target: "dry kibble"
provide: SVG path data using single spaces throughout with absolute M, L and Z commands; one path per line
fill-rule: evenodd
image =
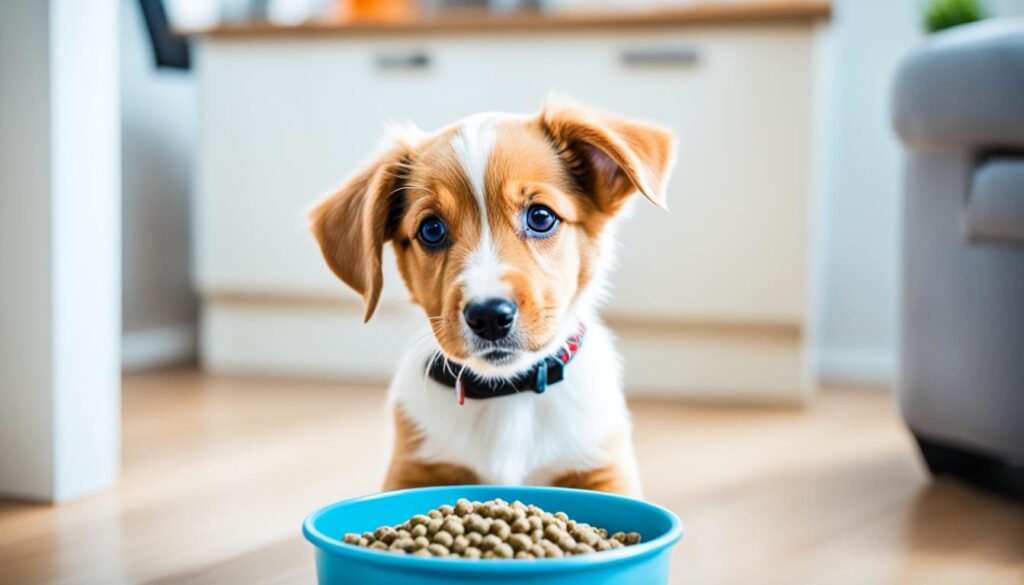
M 507 539 L 511 533 L 511 529 L 508 523 L 502 519 L 496 519 L 491 525 L 489 533 L 495 535 L 503 541 Z
M 476 533 L 486 533 L 489 527 L 485 519 L 477 513 L 474 513 L 467 516 L 464 522 L 464 526 L 471 532 Z
M 454 537 L 450 533 L 442 531 L 440 531 L 433 535 L 433 542 L 442 545 L 446 547 L 446 548 L 451 547 L 454 541 Z
M 544 527 L 542 518 L 538 515 L 531 515 L 527 517 L 528 524 L 530 524 L 531 530 L 542 530 Z
M 527 550 L 534 544 L 531 538 L 523 534 L 513 534 L 507 539 L 507 543 L 516 551 L 522 551 Z
M 465 532 L 465 528 L 462 520 L 454 516 L 446 519 L 442 527 L 443 531 L 455 536 L 463 535 Z
M 440 544 L 435 543 L 430 545 L 426 548 L 433 556 L 437 556 L 441 557 L 449 555 L 449 550 L 444 546 Z
M 599 539 L 598 533 L 588 527 L 583 527 L 582 525 L 578 525 L 569 531 L 573 538 L 592 547 L 596 544 Z
M 502 542 L 497 545 L 494 550 L 498 557 L 504 559 L 508 559 L 513 558 L 514 552 L 512 548 L 508 543 Z
M 397 530 L 389 526 L 382 526 L 375 531 L 374 535 L 377 540 L 381 541 L 385 544 L 390 545 L 398 536 Z
M 391 546 L 392 549 L 399 548 L 407 552 L 411 552 L 417 548 L 415 541 L 409 537 L 401 537 L 394 542 Z
M 484 502 L 477 502 L 462 498 L 453 505 L 445 504 L 424 514 L 417 514 L 401 524 L 381 526 L 372 532 L 347 533 L 341 538 L 344 544 L 399 554 L 409 554 L 422 557 L 475 559 L 511 559 L 526 560 L 552 558 L 600 552 L 637 544 L 643 539 L 638 532 L 616 532 L 610 535 L 606 529 L 574 520 L 563 512 L 549 513 L 536 506 L 517 501 L 510 503 L 500 499 Z
M 501 539 L 497 536 L 492 534 L 488 534 L 490 535 L 484 536 L 480 546 L 481 550 L 486 551 L 493 550 L 497 545 L 502 543 Z
M 459 499 L 454 507 L 454 511 L 455 515 L 460 517 L 464 517 L 471 513 L 473 509 L 473 505 L 466 499 L 462 498 L 464 499 Z
M 530 522 L 524 517 L 515 519 L 510 525 L 512 533 L 529 533 L 532 529 Z
M 547 540 L 542 540 L 539 544 L 544 550 L 546 557 L 551 557 L 556 558 L 564 556 L 562 549 L 558 547 L 558 545 L 552 542 Z

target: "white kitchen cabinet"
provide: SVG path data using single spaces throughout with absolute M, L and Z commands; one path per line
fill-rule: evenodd
M 627 363 L 627 381 L 634 389 L 688 396 L 793 400 L 807 395 L 808 301 L 815 35 L 819 22 L 811 17 L 756 22 L 522 30 L 380 32 L 297 34 L 211 34 L 199 42 L 202 124 L 196 206 L 196 280 L 204 303 L 202 350 L 205 365 L 212 370 L 384 378 L 393 364 L 389 348 L 414 329 L 418 316 L 404 305 L 404 290 L 391 263 L 387 265 L 381 323 L 361 326 L 359 300 L 328 272 L 308 231 L 304 213 L 314 201 L 337 185 L 373 152 L 388 121 L 411 121 L 430 131 L 477 111 L 536 112 L 552 90 L 617 113 L 672 127 L 679 138 L 679 156 L 668 190 L 669 213 L 639 201 L 623 227 L 612 300 L 605 312 L 620 336 Z

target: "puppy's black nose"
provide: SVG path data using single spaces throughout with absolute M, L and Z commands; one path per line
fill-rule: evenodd
M 473 302 L 467 305 L 464 310 L 464 317 L 467 324 L 476 335 L 486 340 L 493 341 L 506 337 L 512 328 L 517 310 L 515 304 L 505 299 L 493 298 L 478 302 Z

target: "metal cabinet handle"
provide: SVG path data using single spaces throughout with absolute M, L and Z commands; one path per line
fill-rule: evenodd
M 622 52 L 621 59 L 624 64 L 632 66 L 691 66 L 697 64 L 699 57 L 697 49 L 690 47 L 663 47 L 659 48 L 634 48 L 626 49 Z
M 430 64 L 430 57 L 426 52 L 420 51 L 410 51 L 408 52 L 402 52 L 384 53 L 377 55 L 375 62 L 378 69 L 387 70 L 410 70 L 427 68 Z

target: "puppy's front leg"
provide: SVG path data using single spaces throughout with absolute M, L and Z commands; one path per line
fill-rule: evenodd
M 383 486 L 383 491 L 421 487 L 452 485 L 476 484 L 480 482 L 475 473 L 463 467 L 442 463 L 423 463 L 411 460 L 404 460 L 392 459 Z
M 572 471 L 556 478 L 552 483 L 553 486 L 599 491 L 639 498 L 641 494 L 640 480 L 629 430 L 628 429 L 615 434 L 608 444 L 609 463 L 593 469 Z
M 635 478 L 635 473 L 618 465 L 610 465 L 604 467 L 583 471 L 574 471 L 555 479 L 552 485 L 556 487 L 562 487 L 591 490 L 612 493 L 633 497 L 641 497 L 639 483 Z
M 424 462 L 417 459 L 416 453 L 421 442 L 420 434 L 414 423 L 401 411 L 401 407 L 396 404 L 393 408 L 394 424 L 394 441 L 392 457 L 383 485 L 383 491 L 420 487 L 447 485 L 478 484 L 480 480 L 473 471 L 461 466 L 444 463 Z

